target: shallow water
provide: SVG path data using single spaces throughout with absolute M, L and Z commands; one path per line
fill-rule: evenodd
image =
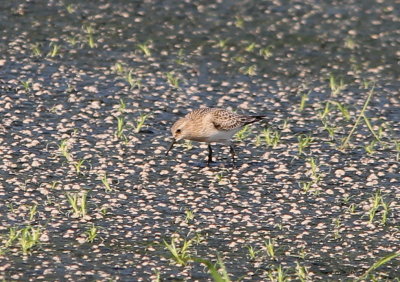
M 0 3 L 0 138 L 0 183 L 1 253 L 0 278 L 8 280 L 72 280 L 83 279 L 136 281 L 156 279 L 158 272 L 162 280 L 212 280 L 204 266 L 194 261 L 183 267 L 173 263 L 163 241 L 170 242 L 174 238 L 180 247 L 184 240 L 194 240 L 188 254 L 215 262 L 220 254 L 231 278 L 248 281 L 268 280 L 281 265 L 290 279 L 297 279 L 296 262 L 307 268 L 309 280 L 341 280 L 359 278 L 376 260 L 399 250 L 399 197 L 400 193 L 399 158 L 394 142 L 400 138 L 399 68 L 397 62 L 399 42 L 398 5 L 392 2 L 356 1 L 322 3 L 315 1 L 296 3 L 289 1 L 197 1 L 193 3 L 178 1 L 4 1 Z M 207 147 L 194 142 L 192 148 L 180 143 L 166 158 L 164 154 L 170 140 L 169 126 L 190 110 L 201 106 L 222 107 L 250 114 L 266 114 L 269 123 L 251 126 L 247 138 L 236 142 L 237 167 L 231 168 L 228 147 L 214 146 L 216 164 L 206 166 Z M 350 131 L 373 84 L 376 86 L 366 114 L 380 140 L 366 153 L 375 138 L 363 120 L 354 132 L 347 151 L 337 150 Z M 40 241 L 24 257 L 18 239 L 8 244 L 10 228 L 20 229 L 27 226 L 40 229 Z M 88 192 L 86 216 L 74 216 L 66 195 Z M 397 258 L 374 271 L 375 278 L 394 280 L 400 271 Z M 268 125 L 282 135 L 275 149 L 256 139 Z M 369 220 L 373 196 L 379 190 L 391 209 L 383 225 L 384 208 L 381 203 L 373 220 Z M 313 136 L 313 142 L 299 155 L 298 145 L 301 134 Z M 265 245 L 267 239 L 275 240 L 276 258 L 268 256 Z M 124 118 L 124 138 L 116 138 L 117 116 Z M 133 133 L 139 117 L 149 114 L 140 133 Z M 329 81 L 331 73 L 337 85 L 343 88 L 333 96 Z M 98 233 L 93 242 L 88 242 L 88 231 L 94 225 Z M 178 79 L 179 89 L 168 82 L 167 71 Z M 331 101 L 330 112 L 321 119 L 327 100 Z M 301 95 L 308 93 L 304 109 L 300 110 Z M 332 141 L 322 121 L 335 131 Z M 61 140 L 66 140 L 66 155 L 61 154 Z M 348 121 L 337 103 L 346 108 L 350 116 Z M 151 54 L 147 55 L 137 45 L 145 44 Z M 250 258 L 248 247 L 256 249 L 256 257 Z M 80 174 L 75 167 L 83 160 Z M 310 158 L 318 165 L 313 171 Z M 111 186 L 108 192 L 102 179 Z M 304 185 L 314 181 L 307 190 Z

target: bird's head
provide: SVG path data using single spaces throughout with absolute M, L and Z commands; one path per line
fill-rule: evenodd
M 186 139 L 190 134 L 190 132 L 188 124 L 188 120 L 184 117 L 175 122 L 171 128 L 171 132 L 173 137 L 173 139 L 169 148 L 166 153 L 166 156 L 172 148 L 174 144 L 178 141 L 182 139 Z

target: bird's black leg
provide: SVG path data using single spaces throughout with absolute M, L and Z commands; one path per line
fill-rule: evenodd
M 209 151 L 208 155 L 208 159 L 207 163 L 209 166 L 212 161 L 212 149 L 210 144 L 208 144 L 208 151 Z
M 235 152 L 234 147 L 231 143 L 230 148 L 230 152 L 232 160 L 232 164 L 234 167 L 235 163 Z

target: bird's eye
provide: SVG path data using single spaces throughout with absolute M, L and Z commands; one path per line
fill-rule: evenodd
M 181 129 L 177 129 L 176 132 L 177 134 L 181 133 Z

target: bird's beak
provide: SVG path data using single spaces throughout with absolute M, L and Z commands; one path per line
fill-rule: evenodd
M 172 146 L 176 143 L 176 139 L 174 137 L 170 145 L 168 150 L 167 150 L 165 155 L 168 155 L 169 151 L 174 147 Z

